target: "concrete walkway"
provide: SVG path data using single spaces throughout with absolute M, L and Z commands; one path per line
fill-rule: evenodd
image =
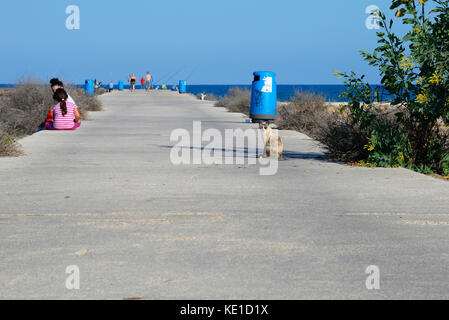
M 192 120 L 202 120 L 202 128 L 231 129 L 256 127 L 245 122 L 244 116 L 213 107 L 211 103 L 170 92 L 135 93 L 115 92 L 101 97 L 106 111 L 89 114 L 93 121 L 87 121 L 75 132 L 41 132 L 21 140 L 26 156 L 18 158 L 0 158 L 0 298 L 122 299 L 132 297 L 151 299 L 278 299 L 359 298 L 368 299 L 391 298 L 449 298 L 449 183 L 402 169 L 355 168 L 321 160 L 318 144 L 301 134 L 289 131 L 281 131 L 286 151 L 286 160 L 280 161 L 277 175 L 259 176 L 259 164 L 204 165 L 198 164 L 174 166 L 170 160 L 170 133 L 179 127 L 192 131 Z M 377 265 L 380 271 L 380 290 L 367 290 L 365 269 L 370 265 Z M 77 265 L 80 271 L 80 290 L 68 290 L 65 284 L 68 265 Z

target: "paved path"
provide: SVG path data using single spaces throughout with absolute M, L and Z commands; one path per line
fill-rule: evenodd
M 277 175 L 259 176 L 260 165 L 173 165 L 170 160 L 170 133 L 177 128 L 192 130 L 192 120 L 202 120 L 203 128 L 231 129 L 255 127 L 244 122 L 244 116 L 213 107 L 211 103 L 168 92 L 142 93 L 117 92 L 102 96 L 105 112 L 90 113 L 91 121 L 85 121 L 76 132 L 41 132 L 22 140 L 26 157 L 0 159 L 0 298 L 80 298 L 119 299 L 131 297 L 150 299 L 234 299 L 400 298 L 449 298 L 449 183 L 402 169 L 355 168 L 322 160 L 316 143 L 300 133 L 282 131 L 287 159 L 280 162 Z M 365 270 L 371 264 L 380 268 L 380 290 L 367 290 Z M 80 290 L 68 290 L 65 285 L 68 265 L 77 265 L 80 271 Z

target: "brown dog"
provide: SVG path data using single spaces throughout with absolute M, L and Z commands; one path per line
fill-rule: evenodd
M 270 126 L 268 121 L 260 121 L 259 124 L 259 128 L 263 131 L 264 143 L 264 156 L 269 157 L 274 156 L 272 157 L 281 158 L 283 153 L 283 143 L 281 137 L 276 133 L 273 130 Z

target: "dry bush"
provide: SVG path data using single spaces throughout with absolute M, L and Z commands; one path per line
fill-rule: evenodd
M 57 103 L 53 100 L 53 94 L 49 86 L 33 80 L 28 80 L 19 84 L 14 88 L 2 91 L 0 98 L 0 133 L 3 137 L 2 154 L 14 154 L 13 150 L 17 150 L 17 144 L 14 139 L 35 133 L 40 125 L 44 123 L 49 109 Z M 86 96 L 83 89 L 67 85 L 66 89 L 75 101 L 79 109 L 82 118 L 85 119 L 88 111 L 102 111 L 102 104 L 96 96 Z M 12 141 L 7 137 L 12 137 Z
M 326 147 L 328 156 L 334 159 L 341 160 L 356 160 L 364 158 L 367 151 L 363 148 L 367 141 L 361 130 L 357 126 L 353 126 L 350 120 L 342 110 L 329 107 L 324 97 L 312 93 L 296 92 L 291 102 L 284 105 L 280 105 L 278 109 L 278 116 L 276 123 L 279 129 L 287 129 L 300 131 L 322 143 Z
M 289 103 L 279 107 L 278 113 L 278 117 L 276 122 L 278 126 L 283 129 L 288 129 L 300 131 L 312 136 L 314 136 L 324 126 L 326 126 L 330 113 L 324 97 L 310 93 L 298 91 Z
M 66 91 L 71 95 L 79 109 L 82 119 L 86 120 L 88 111 L 101 111 L 103 110 L 101 102 L 96 95 L 86 95 L 84 89 L 69 85 L 70 86 L 65 86 Z
M 327 118 L 326 122 L 320 122 L 320 127 L 312 137 L 322 143 L 326 148 L 326 152 L 329 157 L 336 160 L 349 161 L 359 161 L 363 159 L 366 159 L 368 151 L 363 147 L 366 145 L 368 138 L 359 126 L 354 126 L 348 118 L 336 116 Z
M 37 129 L 45 120 L 47 112 L 55 103 L 52 97 L 52 90 L 47 86 L 31 83 L 21 83 L 17 87 L 10 91 L 10 95 L 3 101 L 3 105 L 0 111 L 0 124 L 4 129 L 8 135 L 19 138 L 34 133 Z
M 1 89 L 0 90 L 0 99 L 3 98 L 5 98 L 9 96 L 10 95 L 11 89 L 9 88 L 3 88 Z
M 243 89 L 236 87 L 235 88 L 231 88 L 226 96 L 217 101 L 218 102 L 214 105 L 218 107 L 223 107 L 227 108 L 231 112 L 236 112 L 243 113 L 247 115 L 249 114 L 250 105 L 251 97 L 251 91 L 247 89 Z
M 209 101 L 218 101 L 219 99 L 212 93 L 205 93 L 205 95 L 204 100 Z M 201 100 L 201 94 L 197 94 L 196 97 L 197 99 Z
M 0 157 L 11 156 L 19 156 L 23 154 L 22 149 L 21 151 L 20 146 L 16 141 L 16 140 L 8 135 L 3 131 L 4 129 L 0 127 Z
M 101 87 L 97 88 L 95 91 L 95 95 L 101 95 L 109 92 L 109 90 L 105 88 Z

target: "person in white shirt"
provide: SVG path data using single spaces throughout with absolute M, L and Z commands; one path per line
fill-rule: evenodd
M 58 78 L 54 78 L 50 80 L 50 85 L 53 92 L 54 93 L 55 93 L 57 89 L 62 88 L 60 89 L 64 89 L 64 85 L 62 81 L 61 82 Z M 76 105 L 76 104 L 72 97 L 67 93 L 68 97 L 67 101 Z

